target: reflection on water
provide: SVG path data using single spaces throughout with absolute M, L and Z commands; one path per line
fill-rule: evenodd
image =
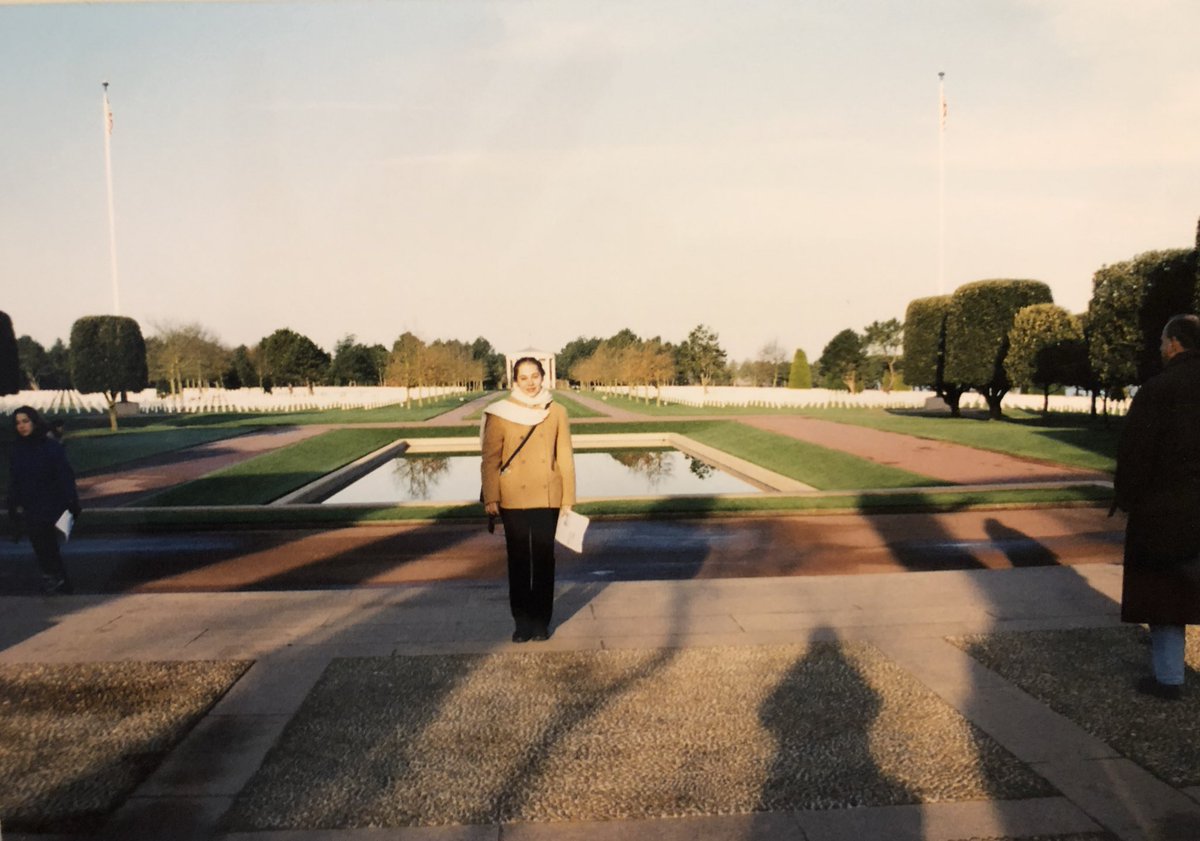
M 758 489 L 706 463 L 673 449 L 622 449 L 610 451 L 576 452 L 577 488 L 579 497 L 619 497 L 623 496 L 752 493 Z M 480 487 L 480 455 L 408 455 L 391 460 L 325 500 L 332 504 L 407 502 L 460 502 L 477 500 Z
M 428 500 L 432 489 L 436 488 L 441 477 L 449 471 L 450 463 L 446 456 L 434 456 L 398 457 L 391 462 L 395 480 L 399 487 L 406 489 L 408 497 L 413 500 Z

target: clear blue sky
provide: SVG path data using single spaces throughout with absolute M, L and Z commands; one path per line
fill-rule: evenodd
M 1 308 L 39 342 L 66 336 L 75 317 L 111 311 L 100 82 L 109 80 L 121 307 L 151 334 L 156 324 L 199 321 L 228 343 L 252 343 L 280 326 L 304 332 L 328 349 L 345 332 L 388 345 L 406 328 L 428 339 L 487 337 L 502 350 L 534 345 L 552 350 L 578 335 L 609 335 L 623 327 L 677 341 L 699 322 L 713 326 L 734 358 L 752 357 L 768 339 L 815 356 L 838 330 L 902 315 L 909 299 L 938 293 L 938 71 L 946 71 L 947 287 L 989 277 L 1029 277 L 1049 282 L 1057 302 L 1079 312 L 1086 306 L 1094 269 L 1150 249 L 1191 246 L 1200 209 L 1200 5 L 1192 0 L 997 0 L 894 3 L 697 0 L 682 2 L 410 0 L 403 2 L 0 5 L 0 246 Z

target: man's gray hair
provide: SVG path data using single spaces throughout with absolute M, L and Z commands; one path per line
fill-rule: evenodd
M 1193 314 L 1178 314 L 1169 319 L 1163 331 L 1163 335 L 1167 338 L 1177 340 L 1185 350 L 1195 350 L 1200 348 L 1200 317 Z

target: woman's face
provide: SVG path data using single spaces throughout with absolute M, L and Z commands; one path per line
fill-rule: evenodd
M 519 366 L 516 372 L 516 383 L 519 390 L 528 396 L 534 396 L 540 391 L 542 384 L 543 377 L 536 365 L 527 362 Z
M 34 424 L 31 418 L 25 413 L 18 412 L 15 416 L 15 427 L 18 435 L 23 438 L 31 435 L 34 428 Z

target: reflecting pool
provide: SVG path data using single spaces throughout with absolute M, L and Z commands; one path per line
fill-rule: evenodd
M 576 452 L 577 492 L 580 497 L 613 497 L 727 494 L 732 493 L 758 493 L 760 489 L 678 450 L 663 448 Z M 479 492 L 481 458 L 478 454 L 430 455 L 421 454 L 398 457 L 387 462 L 323 501 L 330 504 L 351 504 L 409 502 L 450 502 L 477 501 Z

